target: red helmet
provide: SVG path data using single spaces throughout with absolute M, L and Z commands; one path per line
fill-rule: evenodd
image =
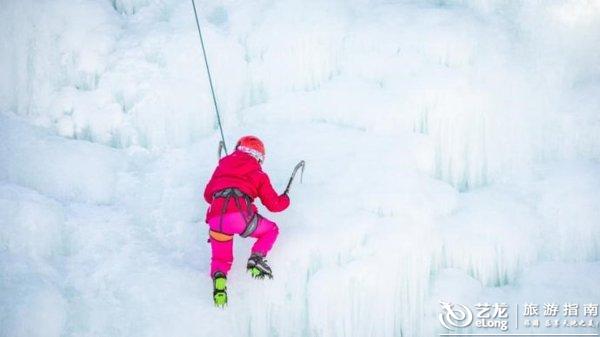
M 245 136 L 239 139 L 236 145 L 236 149 L 249 154 L 255 158 L 261 163 L 264 161 L 265 153 L 265 148 L 263 143 L 258 137 L 249 135 L 250 136 Z

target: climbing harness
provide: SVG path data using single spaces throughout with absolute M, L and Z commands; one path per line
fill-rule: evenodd
M 251 235 L 256 229 L 261 216 L 252 210 L 252 199 L 247 194 L 236 188 L 227 188 L 222 190 L 215 192 L 213 196 L 214 199 L 221 198 L 225 199 L 221 211 L 219 223 L 219 234 L 231 235 L 223 232 L 222 223 L 224 214 L 226 213 L 230 201 L 232 198 L 240 214 L 244 219 L 246 226 L 245 230 L 239 235 L 245 238 Z M 239 199 L 240 198 L 244 198 L 246 205 L 246 212 L 243 212 Z M 215 240 L 220 241 L 216 237 Z
M 206 51 L 202 34 L 197 13 L 195 2 L 196 1 L 192 0 L 193 9 L 198 32 L 201 44 L 207 75 L 210 87 L 214 106 L 221 137 L 222 145 L 226 155 L 228 154 L 222 125 L 216 97 L 211 74 L 207 57 Z

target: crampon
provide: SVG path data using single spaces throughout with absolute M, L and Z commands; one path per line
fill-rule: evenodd
M 248 261 L 247 266 L 247 270 L 250 274 L 251 277 L 259 279 L 264 279 L 265 277 L 271 279 L 273 278 L 271 269 L 266 260 L 260 255 L 256 254 L 252 254 Z
M 214 305 L 217 307 L 223 307 L 227 305 L 227 301 L 228 299 L 227 295 L 226 278 L 223 273 L 218 272 L 213 275 L 213 295 Z

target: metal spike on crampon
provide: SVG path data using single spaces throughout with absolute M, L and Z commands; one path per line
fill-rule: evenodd
M 247 269 L 250 274 L 250 276 L 256 279 L 264 279 L 265 277 L 271 279 L 273 278 L 273 276 L 260 270 L 260 269 L 256 267 L 252 267 Z

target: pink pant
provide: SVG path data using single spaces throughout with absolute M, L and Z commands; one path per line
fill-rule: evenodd
M 271 249 L 278 235 L 279 231 L 277 225 L 273 222 L 261 216 L 256 229 L 250 236 L 257 239 L 251 250 L 252 253 L 260 253 L 264 258 Z M 210 240 L 212 253 L 211 268 L 211 277 L 217 270 L 226 274 L 230 270 L 233 259 L 233 255 L 232 251 L 233 245 L 233 240 L 225 241 L 218 241 L 211 238 Z M 229 234 L 239 234 L 243 233 L 246 227 L 246 223 L 242 216 L 239 212 L 233 212 L 224 214 L 221 222 L 220 215 L 207 220 L 211 230 L 218 231 Z

